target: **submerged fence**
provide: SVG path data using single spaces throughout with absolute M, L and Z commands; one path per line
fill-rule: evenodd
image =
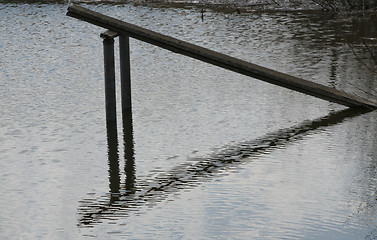
M 119 20 L 79 6 L 73 5 L 68 8 L 67 15 L 93 24 L 111 30 L 101 34 L 104 44 L 105 79 L 106 103 L 106 111 L 107 121 L 115 121 L 116 117 L 115 102 L 115 85 L 114 62 L 114 38 L 119 36 L 120 40 L 120 56 L 122 107 L 123 111 L 131 111 L 131 81 L 130 66 L 129 37 L 134 38 L 189 57 L 196 59 L 248 76 L 276 85 L 299 92 L 332 102 L 354 108 L 364 108 L 377 109 L 377 103 L 371 100 L 366 99 L 353 95 L 319 84 L 263 67 L 220 53 L 174 38 L 134 25 Z

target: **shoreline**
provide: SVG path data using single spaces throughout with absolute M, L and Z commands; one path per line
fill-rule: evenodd
M 125 4 L 133 4 L 137 6 L 167 7 L 178 8 L 193 8 L 204 9 L 221 12 L 228 14 L 233 13 L 237 14 L 248 13 L 261 13 L 288 12 L 317 13 L 334 15 L 355 16 L 366 14 L 371 15 L 377 15 L 377 8 L 362 10 L 340 10 L 339 12 L 335 12 L 326 10 L 319 5 L 312 2 L 308 3 L 281 3 L 287 1 L 283 0 L 207 0 L 99 0 L 101 1 L 95 0 L 3 0 L 2 4 L 79 4 L 91 4 L 95 5 L 102 4 L 110 4 L 114 5 Z

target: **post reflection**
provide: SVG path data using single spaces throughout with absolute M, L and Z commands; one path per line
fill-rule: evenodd
M 119 162 L 118 143 L 117 130 L 117 126 L 116 122 L 108 122 L 107 125 L 107 140 L 108 150 L 109 180 L 110 196 L 110 201 L 111 203 L 115 201 L 119 198 L 120 188 L 120 183 Z
M 124 125 L 125 169 L 126 180 L 125 187 L 119 189 L 119 176 L 116 172 L 119 167 L 116 163 L 110 165 L 110 191 L 113 193 L 119 192 L 119 198 L 115 199 L 107 195 L 94 199 L 89 199 L 81 201 L 81 205 L 78 210 L 80 217 L 78 226 L 89 227 L 101 222 L 105 219 L 123 218 L 129 215 L 131 211 L 137 211 L 142 206 L 146 205 L 150 206 L 162 201 L 167 198 L 170 194 L 178 191 L 195 187 L 219 175 L 231 166 L 235 166 L 243 163 L 250 162 L 257 157 L 269 153 L 274 149 L 283 148 L 290 143 L 301 141 L 304 136 L 342 122 L 346 119 L 368 112 L 366 109 L 359 110 L 351 109 L 345 109 L 345 110 L 334 112 L 324 117 L 318 119 L 305 121 L 300 124 L 273 132 L 256 139 L 235 144 L 222 149 L 208 156 L 200 158 L 190 159 L 185 163 L 172 168 L 170 171 L 162 173 L 153 179 L 138 180 L 136 188 L 135 177 L 135 168 L 132 131 L 132 116 L 129 115 L 124 118 Z M 110 157 L 110 150 L 109 153 L 109 159 L 117 159 L 116 148 Z M 110 142 L 117 143 L 114 139 Z
M 125 183 L 123 186 L 121 182 L 121 177 L 119 157 L 119 147 L 117 126 L 116 122 L 106 122 L 108 155 L 109 193 L 96 199 L 85 199 L 79 202 L 81 205 L 78 210 L 79 214 L 82 216 L 79 221 L 78 226 L 89 226 L 100 221 L 113 213 L 111 212 L 120 210 L 120 206 L 119 202 L 129 198 L 132 202 L 132 197 L 135 192 L 135 172 L 134 149 L 133 132 L 132 115 L 132 111 L 127 111 L 123 113 L 123 132 L 124 154 L 125 165 L 124 169 L 125 177 Z
M 132 115 L 132 111 L 129 111 L 123 110 L 123 135 L 124 153 L 125 165 L 124 169 L 125 175 L 125 186 L 126 194 L 131 194 L 135 193 L 135 170 L 134 149 L 133 130 Z

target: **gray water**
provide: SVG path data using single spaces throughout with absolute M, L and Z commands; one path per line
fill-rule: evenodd
M 377 113 L 352 111 L 338 105 L 280 88 L 131 39 L 132 94 L 133 108 L 132 117 L 123 120 L 118 112 L 118 128 L 105 125 L 102 42 L 99 35 L 104 29 L 65 16 L 67 4 L 0 3 L 0 182 L 0 239 L 312 239 L 377 239 L 377 170 L 376 129 Z M 316 13 L 282 12 L 238 14 L 207 9 L 202 22 L 200 10 L 194 7 L 179 8 L 128 4 L 89 4 L 84 7 L 184 40 L 267 67 L 362 96 L 372 98 L 376 88 L 377 76 L 367 68 L 373 68 L 368 53 L 358 39 L 362 37 L 376 37 L 376 21 L 367 17 L 361 19 L 332 17 Z

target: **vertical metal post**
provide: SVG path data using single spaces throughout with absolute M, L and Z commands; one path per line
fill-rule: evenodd
M 119 37 L 120 60 L 120 74 L 121 82 L 122 108 L 122 112 L 125 113 L 132 111 L 131 94 L 131 81 L 130 60 L 130 53 L 129 40 L 129 36 L 121 34 Z
M 116 122 L 116 106 L 115 83 L 115 77 L 114 54 L 114 38 L 106 34 L 102 34 L 100 35 L 103 39 L 104 61 L 105 88 L 106 113 L 106 122 Z

